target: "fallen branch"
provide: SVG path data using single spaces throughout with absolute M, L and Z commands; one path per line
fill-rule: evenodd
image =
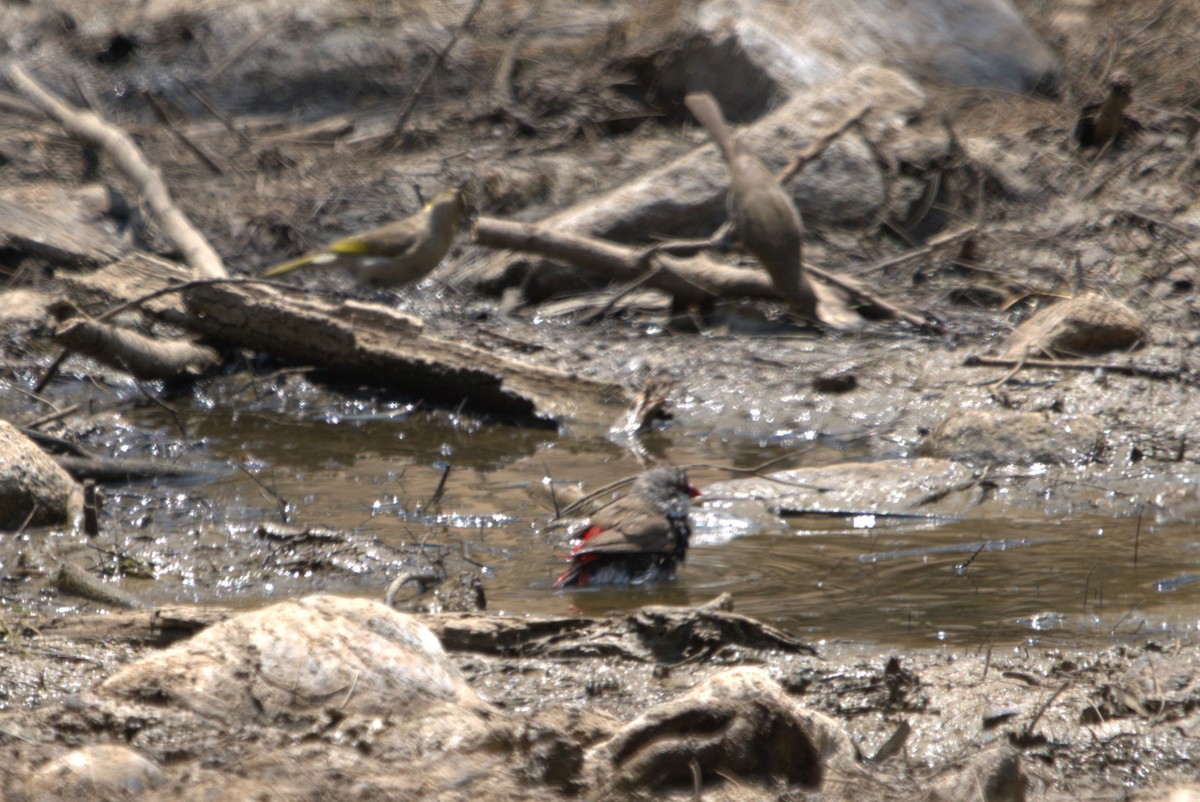
M 646 267 L 642 249 L 631 248 L 595 238 L 533 224 L 480 217 L 474 227 L 475 241 L 484 246 L 536 254 L 566 262 L 618 282 L 629 282 L 643 278 Z M 657 273 L 645 283 L 674 295 L 681 303 L 693 303 L 721 297 L 779 298 L 778 291 L 765 273 L 723 265 L 703 258 L 684 260 L 658 254 L 656 258 Z
M 75 317 L 64 322 L 54 334 L 56 341 L 71 350 L 89 355 L 105 363 L 127 371 L 139 379 L 192 379 L 220 365 L 220 356 L 214 349 L 184 340 L 164 340 L 83 317 Z
M 227 272 L 218 254 L 173 202 L 158 170 L 150 164 L 127 133 L 89 111 L 77 110 L 52 95 L 24 71 L 19 64 L 8 66 L 5 74 L 9 83 L 38 107 L 42 112 L 56 121 L 73 136 L 104 151 L 138 188 L 162 228 L 163 233 L 181 253 L 196 275 L 206 277 L 224 277 Z
M 149 460 L 127 458 L 119 459 L 96 456 L 79 456 L 63 454 L 50 456 L 77 481 L 91 480 L 102 483 L 119 483 L 163 479 L 193 478 L 202 474 L 200 470 L 192 470 L 172 465 L 165 465 Z
M 18 427 L 21 432 L 39 445 L 45 452 L 78 481 L 92 480 L 103 483 L 136 481 L 148 479 L 189 477 L 199 475 L 200 471 L 137 458 L 109 458 L 98 455 L 72 441 L 35 430 L 36 421 L 26 426 Z
M 1001 367 L 1010 368 L 1017 367 L 1093 371 L 1098 370 L 1104 372 L 1159 380 L 1178 381 L 1189 384 L 1197 384 L 1197 377 L 1192 371 L 1181 368 L 1170 368 L 1144 365 L 1107 363 L 1089 360 L 1059 360 L 1035 358 L 1017 359 L 1008 359 L 974 355 L 966 357 L 963 364 L 967 367 Z
M 482 217 L 475 223 L 474 234 L 477 243 L 489 247 L 532 253 L 566 262 L 618 282 L 638 282 L 670 293 L 683 303 L 693 303 L 718 298 L 739 297 L 779 299 L 778 290 L 764 272 L 728 266 L 699 256 L 686 260 L 659 254 L 654 255 L 654 268 L 648 276 L 646 251 L 539 225 Z M 811 266 L 804 268 L 815 277 L 855 298 L 923 329 L 940 330 L 942 324 L 929 314 L 903 304 L 887 300 L 854 280 Z M 853 328 L 856 323 L 845 314 L 844 306 L 829 290 L 818 285 L 819 302 L 818 315 L 823 322 L 835 328 Z

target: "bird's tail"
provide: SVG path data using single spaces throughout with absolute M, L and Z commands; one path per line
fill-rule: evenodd
M 314 255 L 307 255 L 280 264 L 273 267 L 261 274 L 261 278 L 271 278 L 286 274 L 298 269 L 308 266 L 314 262 Z
M 685 98 L 685 104 L 701 125 L 705 128 L 720 150 L 727 161 L 731 161 L 733 145 L 733 136 L 720 108 L 713 96 L 707 92 L 689 93 Z
M 554 583 L 553 588 L 558 589 L 569 587 L 583 586 L 587 584 L 585 565 L 584 561 L 575 561 L 569 567 Z

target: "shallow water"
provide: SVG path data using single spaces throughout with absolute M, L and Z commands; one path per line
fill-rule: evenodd
M 444 550 L 450 567 L 462 567 L 461 553 L 482 564 L 489 610 L 510 613 L 597 614 L 649 604 L 696 604 L 729 590 L 738 609 L 814 640 L 855 640 L 899 645 L 1075 644 L 1181 634 L 1196 629 L 1200 611 L 1200 542 L 1195 525 L 1158 525 L 1151 518 L 1077 517 L 1055 520 L 891 518 L 868 515 L 749 519 L 702 506 L 694 510 L 695 545 L 676 582 L 645 588 L 560 592 L 550 589 L 568 543 L 564 530 L 545 527 L 552 512 L 549 502 L 530 491 L 546 476 L 596 487 L 637 472 L 636 462 L 602 438 L 465 422 L 446 412 L 413 412 L 406 406 L 363 414 L 350 403 L 320 413 L 324 422 L 297 421 L 294 414 L 267 410 L 230 414 L 201 409 L 186 425 L 203 443 L 213 476 L 169 485 L 113 490 L 106 515 L 113 543 L 153 559 L 159 579 L 131 586 L 152 600 L 246 601 L 324 590 L 380 597 L 398 569 L 379 561 L 411 553 L 413 542 Z M 790 466 L 817 465 L 861 457 L 861 443 L 747 436 L 728 431 L 682 431 L 679 425 L 665 444 L 667 457 L 680 464 L 748 466 L 787 452 Z M 249 524 L 279 520 L 279 506 L 266 487 L 288 502 L 294 523 L 350 530 L 374 544 L 369 554 L 308 563 L 293 550 L 280 560 L 278 546 L 243 534 Z M 691 473 L 701 487 L 730 476 L 707 466 Z M 426 508 L 446 465 L 452 466 L 439 507 Z M 162 430 L 169 424 L 147 409 L 140 424 Z

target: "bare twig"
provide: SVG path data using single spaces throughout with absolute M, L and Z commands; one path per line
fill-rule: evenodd
M 1142 528 L 1142 524 L 1145 508 L 1143 504 L 1139 509 L 1133 554 L 1133 565 L 1136 569 L 1138 563 L 1140 540 L 1140 536 Z
M 1071 684 L 1071 680 L 1067 679 L 1058 688 L 1040 707 L 1032 719 L 1024 729 L 1025 735 L 1032 736 L 1037 723 L 1046 711 L 1053 703 Z
M 1074 370 L 1092 371 L 1097 370 L 1118 374 L 1159 380 L 1178 381 L 1189 384 L 1196 384 L 1196 376 L 1180 368 L 1170 368 L 1145 365 L 1108 363 L 1089 360 L 1057 360 L 1037 358 L 1019 360 L 973 355 L 967 357 L 963 364 L 967 367 L 989 366 L 994 367 L 1017 367 Z
M 917 258 L 928 256 L 940 247 L 971 237 L 977 232 L 977 223 L 952 230 L 939 235 L 928 240 L 924 246 L 906 252 L 897 256 L 891 257 L 854 269 L 853 274 L 860 277 L 894 267 Z
M 604 319 L 620 302 L 641 287 L 653 280 L 659 270 L 657 266 L 653 266 L 640 276 L 631 281 L 622 289 L 614 295 L 600 308 L 580 319 L 580 324 L 589 325 Z
M 842 136 L 849 129 L 860 122 L 872 110 L 872 104 L 867 102 L 846 117 L 836 126 L 825 133 L 811 143 L 786 166 L 776 177 L 781 184 L 785 183 L 796 175 L 810 163 L 819 157 L 834 141 Z
M 452 463 L 447 463 L 444 468 L 434 492 L 426 506 L 426 509 L 438 507 L 443 497 L 446 483 L 452 468 Z
M 183 146 L 189 150 L 216 175 L 221 175 L 226 171 L 215 159 L 178 127 L 163 101 L 153 91 L 144 91 L 143 96 L 148 102 L 158 119 Z
M 855 279 L 840 275 L 809 265 L 804 268 L 812 275 L 857 297 L 885 311 L 891 316 L 905 321 L 919 328 L 932 331 L 942 331 L 943 323 L 930 313 L 921 311 L 900 303 L 890 301 L 869 289 Z
M 263 23 L 259 30 L 253 32 L 244 39 L 220 62 L 209 71 L 207 81 L 211 84 L 232 65 L 240 59 L 267 36 L 275 30 L 277 25 L 293 12 L 292 4 L 286 4 L 283 10 L 275 16 Z
M 444 62 L 448 54 L 471 23 L 483 4 L 484 0 L 476 0 L 456 28 L 447 42 L 418 78 L 400 110 L 391 132 L 381 146 L 380 150 L 387 151 L 394 149 L 401 139 L 405 126 L 425 88 L 434 73 Z

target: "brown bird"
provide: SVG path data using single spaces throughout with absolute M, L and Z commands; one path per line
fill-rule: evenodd
M 263 277 L 275 277 L 303 268 L 312 267 L 345 269 L 361 282 L 378 287 L 397 287 L 420 280 L 438 266 L 449 250 L 466 211 L 465 197 L 460 189 L 452 189 L 438 194 L 418 213 L 373 230 L 333 242 L 322 249 L 276 266 L 263 273 Z
M 674 578 L 675 566 L 685 558 L 690 536 L 688 517 L 690 499 L 701 494 L 689 483 L 685 471 L 675 466 L 663 465 L 644 472 L 636 478 L 629 493 L 596 513 L 579 543 L 570 554 L 571 566 L 555 581 L 554 588 L 600 585 L 634 585 Z
M 729 166 L 731 177 L 731 208 L 734 225 L 742 244 L 766 270 L 780 293 L 801 316 L 815 321 L 817 301 L 814 290 L 804 274 L 801 250 L 802 222 L 794 203 L 767 167 L 748 147 L 732 134 L 717 103 L 710 93 L 688 93 L 685 104 L 715 142 Z

